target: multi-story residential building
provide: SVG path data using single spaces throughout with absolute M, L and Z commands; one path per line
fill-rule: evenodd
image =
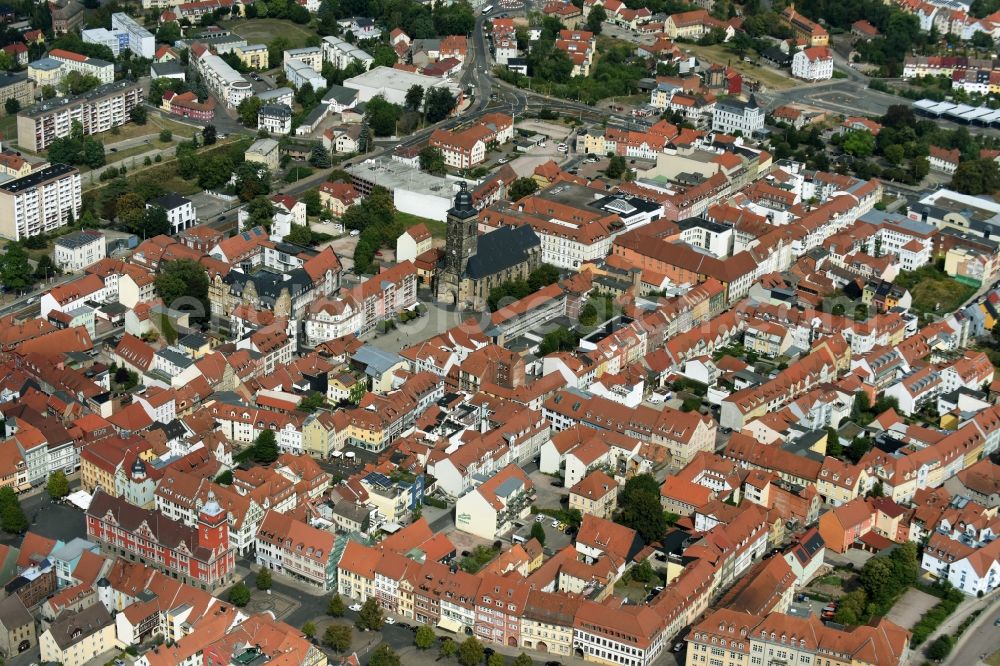
M 292 111 L 289 106 L 282 104 L 270 104 L 261 106 L 258 115 L 258 128 L 266 131 L 271 134 L 282 135 L 286 135 L 291 132 L 292 122 Z
M 520 467 L 509 465 L 475 489 L 459 498 L 456 504 L 456 525 L 459 530 L 468 532 L 486 539 L 491 539 L 510 530 L 516 520 L 524 519 L 530 512 L 530 496 L 534 485 Z
M 583 515 L 592 515 L 609 520 L 617 507 L 618 487 L 617 482 L 602 470 L 598 469 L 591 472 L 577 483 L 571 487 L 569 498 L 569 508 L 578 510 Z
M 257 533 L 255 541 L 255 557 L 257 564 L 327 592 L 336 589 L 337 571 L 336 552 L 334 546 L 337 538 L 332 532 L 312 527 L 298 520 L 270 510 L 264 518 Z
M 264 165 L 273 173 L 278 169 L 279 161 L 279 144 L 276 140 L 268 138 L 257 139 L 246 151 L 245 156 L 246 161 L 254 162 Z
M 80 174 L 77 168 L 62 164 L 56 164 L 36 171 L 24 177 L 0 183 L 0 235 L 11 240 L 18 240 L 44 233 L 49 233 L 79 218 L 82 204 L 82 194 Z
M 233 51 L 245 66 L 251 69 L 260 70 L 265 70 L 269 68 L 269 50 L 265 44 L 250 44 L 243 46 L 237 46 Z
M 338 69 L 344 69 L 353 62 L 362 64 L 365 70 L 370 69 L 375 59 L 362 49 L 335 36 L 330 35 L 323 38 L 322 46 L 323 58 L 326 62 L 330 62 Z
M 825 46 L 814 46 L 796 52 L 792 59 L 792 65 L 791 72 L 794 77 L 808 81 L 815 81 L 831 79 L 833 75 L 833 56 L 829 48 Z
M 157 207 L 161 208 L 165 211 L 172 230 L 171 234 L 176 234 L 194 226 L 197 222 L 196 208 L 191 200 L 176 193 L 170 193 L 149 201 L 146 205 L 146 209 Z
M 230 108 L 235 108 L 245 99 L 253 95 L 253 85 L 221 58 L 210 51 L 204 44 L 196 43 L 190 48 L 197 67 L 209 89 L 215 94 L 218 99 Z
M 75 98 L 59 98 L 47 101 L 19 112 L 17 118 L 18 144 L 29 151 L 38 152 L 46 150 L 54 139 L 69 136 L 76 121 L 81 125 L 84 135 L 91 135 L 110 130 L 129 122 L 131 110 L 142 104 L 144 97 L 143 87 L 129 80 L 103 85 Z
M 98 603 L 78 611 L 69 609 L 63 611 L 41 635 L 39 641 L 40 654 L 42 662 L 53 662 L 69 666 L 83 666 L 96 657 L 116 647 L 115 621 L 103 604 Z
M 755 96 L 751 95 L 748 101 L 727 98 L 716 102 L 712 117 L 712 130 L 729 134 L 739 132 L 747 138 L 763 128 L 765 117 L 764 110 L 758 105 Z
M 55 265 L 62 270 L 70 272 L 76 272 L 81 271 L 106 257 L 106 241 L 104 235 L 98 231 L 86 230 L 60 236 L 54 243 L 53 257 Z
M 326 87 L 326 80 L 312 67 L 308 63 L 298 59 L 292 58 L 284 61 L 284 73 L 289 84 L 294 88 L 298 89 L 308 84 L 315 90 L 319 90 Z
M 774 612 L 765 617 L 727 609 L 716 609 L 692 629 L 688 637 L 687 666 L 703 663 L 702 659 L 717 666 L 745 666 L 751 664 L 819 664 L 831 659 L 831 664 L 869 664 L 873 666 L 904 666 L 909 660 L 909 632 L 884 618 L 875 623 L 847 630 L 824 624 L 817 616 L 800 617 Z
M 475 166 L 483 162 L 488 149 L 487 143 L 491 135 L 490 130 L 481 125 L 476 125 L 460 131 L 438 129 L 433 132 L 429 140 L 429 144 L 441 150 L 447 166 L 457 169 L 467 169 Z
M 197 528 L 193 528 L 167 518 L 156 511 L 138 508 L 121 499 L 113 497 L 102 490 L 97 490 L 87 512 L 87 533 L 89 539 L 101 545 L 103 551 L 132 559 L 153 568 L 168 572 L 189 585 L 205 590 L 216 590 L 230 583 L 235 573 L 234 553 L 229 542 L 228 525 L 225 512 L 211 493 L 208 501 L 199 511 Z
M 47 56 L 62 63 L 63 77 L 69 72 L 74 71 L 81 74 L 96 77 L 101 84 L 113 83 L 114 79 L 114 64 L 96 58 L 92 58 L 76 53 L 61 49 L 52 49 Z

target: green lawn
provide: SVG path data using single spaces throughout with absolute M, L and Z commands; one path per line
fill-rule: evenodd
M 248 43 L 261 43 L 266 44 L 279 36 L 288 40 L 292 49 L 304 46 L 307 39 L 315 34 L 305 27 L 284 19 L 264 18 L 262 19 L 239 20 L 228 23 L 226 27 L 237 34 L 247 39 Z M 269 63 L 271 68 L 280 66 L 280 63 Z
M 396 214 L 396 219 L 404 224 L 407 229 L 420 223 L 424 223 L 434 238 L 445 238 L 446 234 L 446 224 L 443 222 L 397 211 Z

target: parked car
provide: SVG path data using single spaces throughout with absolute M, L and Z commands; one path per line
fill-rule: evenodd
M 536 522 L 541 523 L 544 521 L 544 516 L 540 514 L 536 516 Z
M 388 625 L 392 625 L 396 623 L 396 622 L 395 618 L 391 617 L 387 617 L 384 619 L 384 623 Z
M 551 527 L 554 529 L 558 528 L 559 523 L 558 522 L 557 520 L 553 520 L 551 523 Z
M 349 608 L 351 611 L 358 612 L 362 609 L 362 605 L 357 603 L 350 605 Z

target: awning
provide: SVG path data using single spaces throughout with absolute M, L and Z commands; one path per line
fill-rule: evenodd
M 79 490 L 65 497 L 67 500 L 82 510 L 87 510 L 89 507 L 91 502 L 92 496 L 83 490 Z
M 442 616 L 439 621 L 437 627 L 457 634 L 463 632 L 463 627 L 462 623 L 454 619 Z

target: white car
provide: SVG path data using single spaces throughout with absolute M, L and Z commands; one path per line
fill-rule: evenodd
M 391 617 L 386 617 L 384 621 L 384 623 L 388 625 L 392 625 L 396 622 L 395 618 Z
M 557 145 L 557 150 L 564 153 L 568 152 L 568 147 L 565 143 L 561 143 Z
M 553 520 L 551 523 L 551 527 L 557 530 L 559 523 L 557 520 Z
M 362 608 L 361 604 L 356 603 L 349 606 L 350 611 L 359 612 Z
M 543 515 L 540 515 L 536 516 L 536 521 L 537 523 L 541 523 L 544 522 L 544 517 Z
M 360 230 L 355 229 L 350 231 L 350 236 L 355 237 L 360 235 Z

